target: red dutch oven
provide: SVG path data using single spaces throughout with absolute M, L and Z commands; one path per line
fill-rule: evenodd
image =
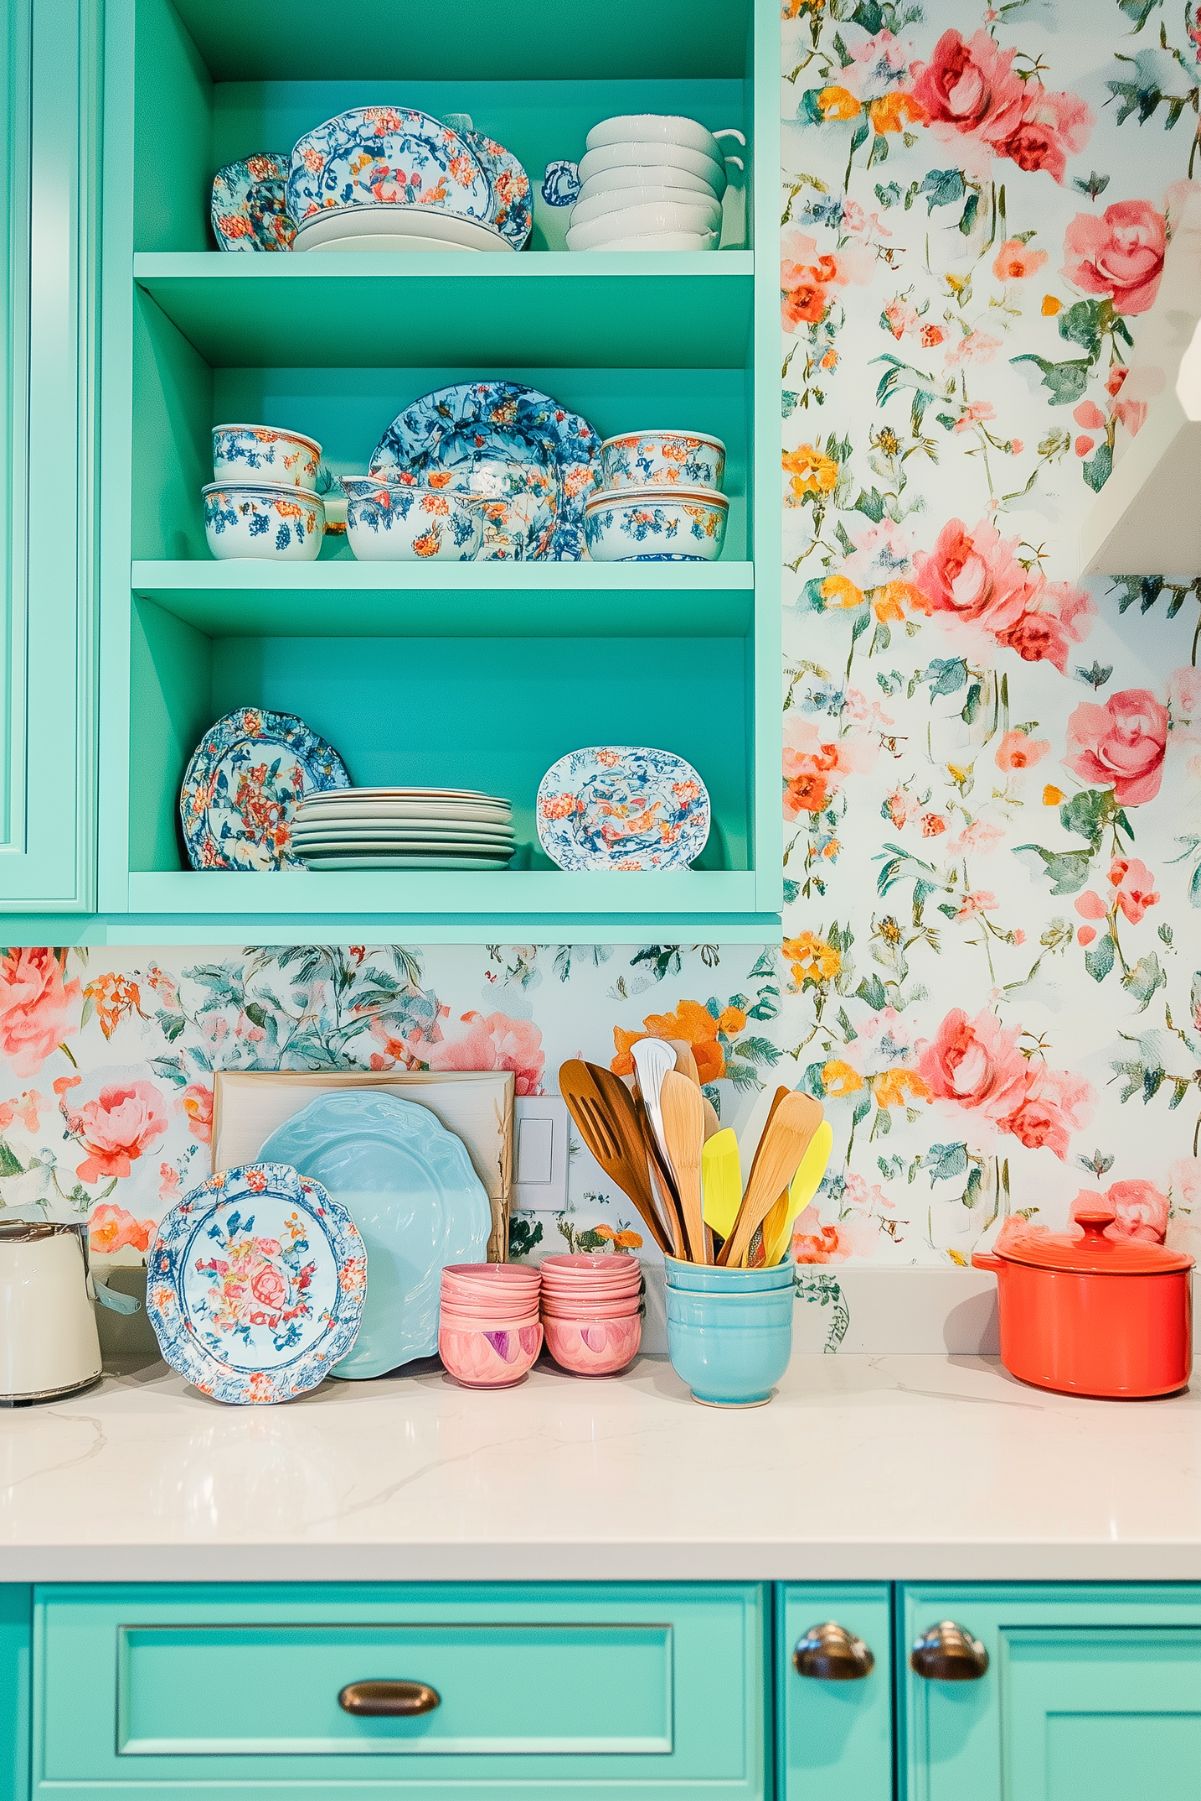
M 1081 1232 L 1053 1233 L 1018 1222 L 1004 1228 L 994 1251 L 973 1253 L 972 1266 L 997 1273 L 1001 1361 L 1013 1376 L 1042 1388 L 1103 1398 L 1146 1398 L 1179 1392 L 1189 1384 L 1192 1361 L 1192 1257 L 1159 1244 L 1106 1236 L 1114 1214 L 1098 1211 L 1076 1216 Z

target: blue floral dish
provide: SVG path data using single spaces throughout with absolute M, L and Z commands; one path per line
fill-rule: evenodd
M 220 1401 L 237 1404 L 283 1402 L 312 1389 L 350 1352 L 359 1334 L 367 1285 L 367 1257 L 360 1231 L 345 1208 L 316 1181 L 279 1162 L 256 1162 L 216 1174 L 177 1203 L 159 1225 L 148 1254 L 147 1311 L 165 1361 L 196 1388 Z
M 300 138 L 292 151 L 287 182 L 288 207 L 297 224 L 333 206 L 394 206 L 431 208 L 486 222 L 491 217 L 494 201 L 492 186 L 474 151 L 457 132 L 441 121 L 413 108 L 373 106 L 348 109 Z
M 520 554 L 528 557 L 579 558 L 583 544 L 584 500 L 597 485 L 598 434 L 588 422 L 539 390 L 505 380 L 456 384 L 424 395 L 405 408 L 388 428 L 371 457 L 371 471 L 393 481 L 404 472 L 465 471 L 470 492 L 500 502 L 527 495 L 534 503 L 520 514 L 521 550 L 514 552 L 504 534 L 490 547 L 486 519 L 484 555 Z
M 320 494 L 321 445 L 303 434 L 259 424 L 227 423 L 212 427 L 213 468 L 215 481 L 288 484 Z
M 571 752 L 555 762 L 539 784 L 536 807 L 538 836 L 545 853 L 562 869 L 572 871 L 597 870 L 641 871 L 681 869 L 690 866 L 703 851 L 709 835 L 711 810 L 708 792 L 693 766 L 671 752 L 637 747 L 590 747 Z
M 233 478 L 206 484 L 202 491 L 203 517 L 207 544 L 213 556 L 222 560 L 241 558 L 287 562 L 312 561 L 319 556 L 325 529 L 325 503 L 316 492 L 285 482 Z
M 362 1233 L 372 1278 L 357 1344 L 332 1373 L 341 1378 L 370 1379 L 437 1350 L 441 1270 L 448 1264 L 484 1261 L 491 1227 L 490 1202 L 462 1141 L 442 1125 L 431 1109 L 393 1095 L 363 1089 L 321 1096 L 275 1130 L 259 1153 L 266 1160 L 290 1163 L 329 1192 L 348 1209 Z
M 190 758 L 180 791 L 180 819 L 189 862 L 194 869 L 256 871 L 304 867 L 292 848 L 292 822 L 301 800 L 310 793 L 350 787 L 350 776 L 336 750 L 294 715 L 247 707 L 225 715 L 210 728 Z
M 720 554 L 724 543 L 729 504 L 725 496 L 710 489 L 656 489 L 611 488 L 590 496 L 585 506 L 585 539 L 589 555 L 595 561 L 662 560 L 668 555 L 681 560 L 715 560 Z
M 468 121 L 463 121 L 462 135 L 475 154 L 489 180 L 493 195 L 493 206 L 488 222 L 497 228 L 516 250 L 522 249 L 530 237 L 533 222 L 531 183 L 528 173 L 518 159 L 501 144 L 474 130 Z M 447 123 L 457 127 L 458 121 L 452 117 Z
M 483 540 L 483 525 L 475 503 L 446 486 L 388 484 L 379 479 L 368 485 L 360 478 L 350 478 L 346 486 L 348 535 L 351 551 L 358 560 L 387 561 L 471 561 L 479 554 Z
M 295 222 L 288 210 L 285 191 L 288 157 L 269 153 L 258 153 L 224 166 L 213 179 L 210 211 L 213 233 L 223 251 L 289 251 L 295 235 Z

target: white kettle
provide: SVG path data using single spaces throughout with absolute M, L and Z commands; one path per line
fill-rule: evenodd
M 0 1402 L 52 1401 L 90 1386 L 103 1373 L 94 1301 L 125 1315 L 137 1311 L 139 1302 L 94 1280 L 89 1270 L 86 1224 L 0 1218 Z

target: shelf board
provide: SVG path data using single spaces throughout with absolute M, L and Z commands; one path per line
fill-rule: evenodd
M 465 359 L 507 367 L 741 367 L 749 357 L 754 263 L 751 252 L 578 254 L 533 251 L 518 255 L 356 253 L 253 256 L 198 252 L 135 254 L 133 277 L 211 366 L 455 367 Z
M 403 563 L 358 563 L 347 556 L 306 564 L 236 561 L 143 561 L 132 565 L 132 591 L 211 636 L 511 638 L 560 637 L 746 637 L 753 627 L 754 570 L 749 562 L 648 565 L 550 561 L 534 564 L 493 561 L 422 566 Z

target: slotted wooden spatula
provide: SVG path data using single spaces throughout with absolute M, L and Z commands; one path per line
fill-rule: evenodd
M 631 1200 L 660 1250 L 666 1252 L 670 1249 L 668 1238 L 658 1214 L 650 1182 L 645 1148 L 630 1093 L 613 1077 L 628 1112 L 627 1116 L 615 1112 L 611 1098 L 596 1079 L 596 1070 L 579 1059 L 571 1059 L 559 1068 L 559 1089 L 586 1146 L 599 1165 Z
M 740 1267 L 745 1263 L 752 1238 L 781 1194 L 788 1188 L 822 1115 L 821 1105 L 808 1095 L 789 1092 L 779 1101 L 766 1127 L 752 1167 L 741 1209 L 730 1237 L 722 1249 L 718 1261 L 723 1267 Z

